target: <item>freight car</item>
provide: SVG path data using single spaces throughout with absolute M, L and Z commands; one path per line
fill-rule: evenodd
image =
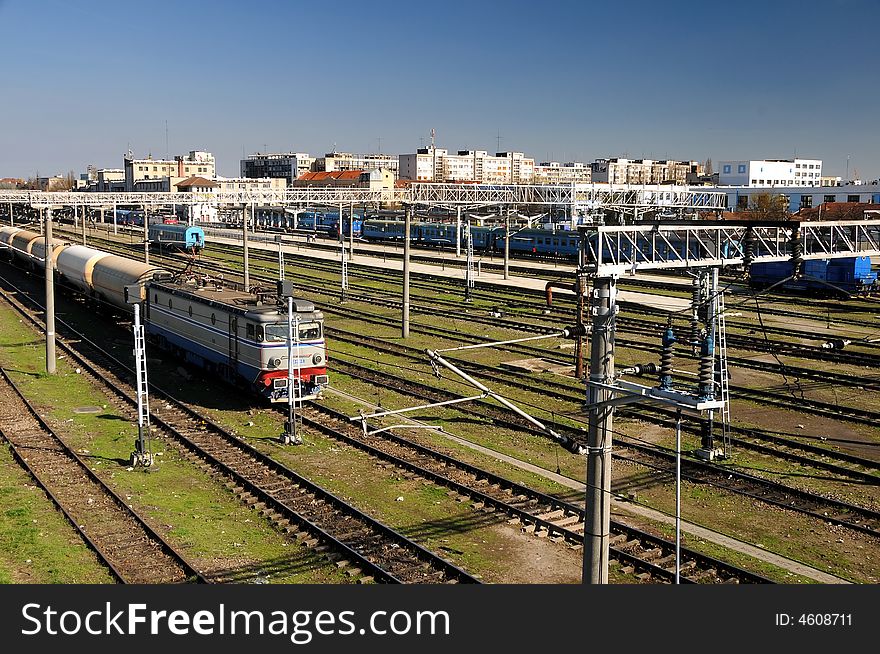
M 880 289 L 877 273 L 872 271 L 870 257 L 852 257 L 808 260 L 804 261 L 802 274 L 798 279 L 793 278 L 794 265 L 789 261 L 751 264 L 748 282 L 752 287 L 762 288 L 773 286 L 777 289 L 814 293 L 818 295 L 867 295 L 875 293 Z
M 270 402 L 287 402 L 287 307 L 280 303 L 267 303 L 265 297 L 229 288 L 214 280 L 196 277 L 181 281 L 164 269 L 81 245 L 72 245 L 54 238 L 53 256 L 59 280 L 89 297 L 125 312 L 131 312 L 131 305 L 124 300 L 125 288 L 136 284 L 143 289 L 145 331 L 158 346 L 231 382 L 246 387 Z M 328 383 L 326 346 L 323 333 L 323 314 L 310 302 L 295 298 L 294 308 L 299 326 L 293 364 L 295 378 L 300 379 L 302 399 L 315 398 Z M 35 268 L 44 269 L 45 236 L 18 228 L 0 228 L 0 244 L 5 245 L 6 256 Z

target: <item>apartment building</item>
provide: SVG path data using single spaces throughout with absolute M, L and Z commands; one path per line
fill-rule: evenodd
M 759 160 L 735 160 L 719 162 L 719 186 L 766 187 L 792 187 L 799 186 L 810 187 L 820 185 L 822 178 L 822 160 L 793 158 L 793 159 Z

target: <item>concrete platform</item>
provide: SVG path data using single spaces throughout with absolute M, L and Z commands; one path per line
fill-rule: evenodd
M 686 310 L 690 305 L 689 299 L 663 296 L 631 291 L 619 291 L 618 301 L 647 306 L 658 310 L 674 312 Z M 517 289 L 527 289 L 537 292 L 544 292 L 547 279 L 516 275 L 504 280 L 503 274 L 481 270 L 474 280 L 480 285 Z M 453 261 L 462 266 L 439 265 L 426 263 L 411 258 L 410 270 L 412 274 L 438 276 L 460 281 L 463 285 L 465 278 L 464 261 L 454 259 L 453 252 Z M 295 245 L 288 245 L 286 237 L 282 249 L 288 260 L 290 255 L 301 258 L 338 262 L 341 257 L 340 252 L 314 248 L 304 240 L 295 241 Z M 356 242 L 354 256 L 349 259 L 349 264 L 385 270 L 402 271 L 402 262 L 396 259 L 386 260 L 360 253 L 358 249 L 368 247 Z M 277 253 L 279 247 L 274 241 L 274 235 L 262 233 L 254 235 L 254 240 L 249 239 L 249 249 Z M 241 246 L 240 232 L 223 237 L 212 232 L 211 237 L 215 242 Z M 559 274 L 558 279 L 567 282 L 573 282 L 574 266 L 564 269 L 558 268 Z M 573 295 L 572 291 L 556 288 L 553 293 Z

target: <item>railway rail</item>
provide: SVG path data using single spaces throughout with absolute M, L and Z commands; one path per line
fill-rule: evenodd
M 697 459 L 682 458 L 682 477 L 695 483 L 702 483 L 778 507 L 794 511 L 822 521 L 838 525 L 876 537 L 880 536 L 880 512 L 874 510 L 777 483 L 749 473 Z M 388 389 L 425 401 L 444 401 L 461 397 L 454 393 L 409 380 L 398 379 L 389 384 L 388 378 L 367 367 L 345 362 L 346 368 L 338 371 L 368 383 L 381 383 Z M 613 457 L 673 475 L 676 454 L 670 450 L 647 445 L 626 438 L 617 438 Z M 460 406 L 456 409 L 506 428 L 535 433 L 531 426 L 487 404 L 480 404 L 478 409 L 471 409 Z M 574 439 L 583 439 L 583 430 L 558 422 L 546 421 L 555 431 Z
M 500 513 L 509 517 L 509 524 L 518 525 L 525 531 L 578 546 L 582 545 L 585 513 L 583 508 L 527 487 L 396 434 L 386 432 L 381 438 L 368 436 L 345 415 L 329 407 L 310 402 L 303 415 L 304 425 L 336 440 L 364 451 L 373 456 L 450 489 L 461 499 L 470 499 L 475 509 Z M 674 543 L 613 519 L 611 555 L 625 568 L 630 567 L 641 580 L 674 581 Z M 685 583 L 770 583 L 766 578 L 687 548 L 682 548 L 682 565 Z
M 280 528 L 323 553 L 360 582 L 413 583 L 478 583 L 476 578 L 274 460 L 154 385 L 150 386 L 154 399 L 151 415 L 154 436 L 178 443 L 190 453 L 195 462 L 221 479 L 246 504 L 258 510 Z M 131 387 L 126 378 L 133 376 L 129 367 L 62 321 L 57 321 L 66 333 L 78 339 L 80 349 L 88 350 L 89 358 L 60 340 L 59 345 L 94 383 L 132 408 L 136 401 L 125 389 Z M 37 327 L 36 319 L 4 291 L 4 299 Z
M 0 367 L 0 433 L 11 449 L 14 457 L 46 493 L 90 548 L 94 551 L 116 580 L 122 583 L 209 583 L 208 579 L 179 551 L 174 547 L 95 473 L 84 459 L 61 438 L 38 412 L 5 370 Z

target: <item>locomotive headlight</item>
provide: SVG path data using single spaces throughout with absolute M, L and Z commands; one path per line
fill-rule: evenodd
M 323 358 L 321 354 L 315 354 L 312 359 L 314 365 L 320 364 L 323 360 Z
M 276 357 L 269 360 L 269 363 L 271 367 L 279 367 L 281 364 L 282 360 L 280 357 Z

